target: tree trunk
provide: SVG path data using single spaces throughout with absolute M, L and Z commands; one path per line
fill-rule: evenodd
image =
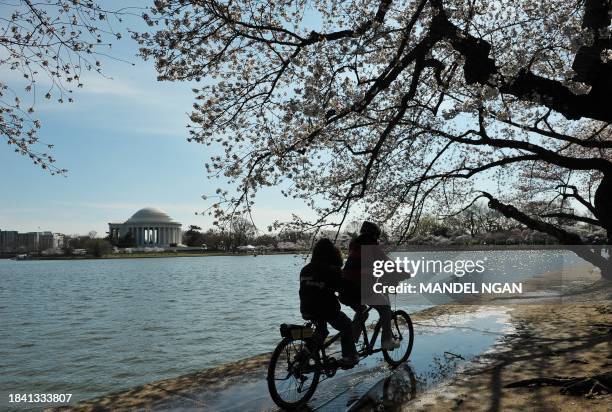
M 594 205 L 597 219 L 602 223 L 607 233 L 607 240 L 606 244 L 609 246 L 612 240 L 612 173 L 605 173 L 595 193 L 594 200 Z M 609 258 L 606 266 L 601 268 L 602 277 L 612 281 L 612 259 Z

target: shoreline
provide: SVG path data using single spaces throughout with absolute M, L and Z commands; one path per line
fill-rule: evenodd
M 56 260 L 60 261 L 81 260 L 103 260 L 126 259 L 162 258 L 202 257 L 223 256 L 251 256 L 255 257 L 259 256 L 276 255 L 287 255 L 291 254 L 300 255 L 308 253 L 307 251 L 280 251 L 260 253 L 255 254 L 247 252 L 246 253 L 236 252 L 236 253 L 217 251 L 212 252 L 199 253 L 195 252 L 162 252 L 113 254 L 100 257 L 96 257 L 88 255 L 82 256 L 33 256 L 17 261 L 52 261 Z M 0 260 L 15 260 L 14 257 L 0 257 Z
M 529 282 L 534 289 L 548 284 L 552 289 L 561 288 L 566 292 L 552 300 L 528 298 L 522 304 L 514 305 L 509 309 L 511 319 L 509 325 L 511 332 L 505 333 L 500 340 L 500 345 L 489 349 L 454 372 L 451 380 L 439 383 L 418 395 L 416 399 L 402 406 L 409 410 L 416 407 L 420 410 L 456 410 L 458 405 L 466 405 L 467 410 L 491 410 L 480 394 L 490 394 L 491 388 L 490 371 L 499 370 L 499 361 L 509 365 L 507 357 L 514 351 L 520 351 L 522 357 L 554 356 L 554 351 L 538 352 L 538 348 L 533 346 L 532 337 L 524 334 L 525 328 L 529 326 L 540 333 L 539 339 L 554 341 L 555 336 L 567 333 L 564 328 L 569 326 L 557 320 L 566 319 L 576 328 L 581 327 L 586 337 L 594 335 L 580 321 L 582 314 L 589 314 L 582 317 L 592 320 L 601 311 L 602 323 L 612 321 L 612 316 L 606 314 L 606 306 L 611 312 L 609 288 L 601 291 L 598 271 L 587 264 L 575 267 L 566 268 L 562 274 L 563 281 L 559 282 L 559 273 L 546 273 L 538 275 Z M 244 381 L 257 375 L 266 368 L 270 353 L 264 353 L 172 378 L 165 379 L 110 393 L 72 405 L 62 406 L 50 409 L 57 411 L 90 411 L 104 409 L 154 408 L 159 402 L 186 397 L 196 389 L 204 387 L 208 390 L 215 391 L 232 381 Z M 416 324 L 443 318 L 448 315 L 469 314 L 488 307 L 509 306 L 507 301 L 492 296 L 490 301 L 477 305 L 445 304 L 426 308 L 410 315 Z M 504 389 L 496 387 L 508 399 L 513 400 L 518 394 L 527 409 L 535 407 L 520 389 Z M 551 396 L 560 406 L 567 400 L 565 395 L 557 395 L 546 388 L 546 397 Z M 606 410 L 599 407 L 608 404 L 586 399 L 591 410 Z M 520 364 L 518 376 L 527 377 L 534 369 Z M 562 361 L 566 371 L 574 366 L 572 359 Z M 522 390 L 532 393 L 532 388 Z M 503 396 L 496 394 L 497 399 Z M 410 356 L 418 356 L 417 352 Z
M 491 350 L 483 353 L 456 373 L 453 379 L 425 391 L 412 402 L 399 406 L 399 411 L 457 411 L 535 410 L 542 408 L 552 411 L 610 411 L 610 391 L 596 385 L 597 377 L 612 375 L 612 283 L 601 280 L 596 269 L 584 270 L 579 267 L 562 274 L 564 279 L 559 281 L 559 274 L 552 272 L 536 276 L 530 286 L 551 283 L 553 288 L 564 291 L 554 300 L 541 299 L 514 306 L 510 313 L 514 332 L 509 333 Z
M 279 251 L 241 252 L 215 251 L 193 252 L 183 251 L 147 252 L 125 253 L 109 254 L 98 257 L 90 255 L 80 255 L 66 256 L 62 255 L 52 256 L 28 256 L 25 260 L 90 260 L 123 259 L 160 258 L 185 257 L 231 256 L 252 256 L 283 255 L 289 254 L 300 255 L 310 254 L 310 250 L 304 248 L 303 250 Z M 446 245 L 413 245 L 405 246 L 399 249 L 394 249 L 390 252 L 406 253 L 409 252 L 472 251 L 511 251 L 534 250 L 570 250 L 569 248 L 559 244 L 506 244 L 502 245 L 494 244 L 475 244 L 471 245 L 463 244 L 450 244 Z M 0 260 L 13 260 L 20 254 L 0 255 Z M 594 247 L 608 247 L 608 245 L 591 245 Z
M 188 409 L 205 409 L 206 405 L 193 395 L 203 392 L 213 396 L 217 393 L 221 393 L 231 387 L 247 384 L 263 379 L 272 352 L 266 352 L 235 361 L 204 369 L 170 378 L 163 379 L 121 390 L 108 393 L 101 396 L 81 401 L 73 405 L 58 406 L 46 410 L 53 411 L 70 411 L 93 412 L 103 410 L 167 410 L 171 410 L 170 405 L 176 403 Z M 411 317 L 416 324 L 428 322 L 427 329 L 454 328 L 455 322 L 466 316 L 492 313 L 507 312 L 508 308 L 502 305 L 494 306 L 447 304 L 423 309 L 415 313 Z M 266 391 L 262 396 L 269 397 Z M 386 363 L 382 367 L 387 368 Z

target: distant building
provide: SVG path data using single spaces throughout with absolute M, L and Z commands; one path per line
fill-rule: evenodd
M 40 232 L 29 232 L 25 233 L 18 233 L 17 248 L 18 250 L 31 251 L 39 251 L 39 240 Z
M 17 248 L 18 232 L 16 231 L 0 231 L 0 251 L 12 251 Z
M 20 233 L 16 231 L 0 231 L 0 252 L 12 252 L 16 251 L 27 252 L 39 252 L 48 249 L 54 249 L 62 247 L 63 241 L 63 235 L 57 233 L 47 232 L 32 232 Z
M 62 234 L 55 233 L 49 232 L 43 232 L 39 234 L 39 249 L 41 250 L 54 249 L 58 249 L 63 247 L 63 241 L 64 239 Z
M 182 236 L 181 223 L 175 221 L 164 212 L 159 209 L 150 207 L 139 210 L 130 218 L 123 223 L 109 223 L 109 234 L 111 238 L 116 241 L 125 237 L 129 232 L 134 240 L 136 247 L 144 247 L 157 246 L 161 247 L 180 244 L 182 240 Z

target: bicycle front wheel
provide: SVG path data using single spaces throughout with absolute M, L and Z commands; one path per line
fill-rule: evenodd
M 278 345 L 273 353 L 269 364 L 267 378 L 268 388 L 273 401 L 280 407 L 286 409 L 294 409 L 305 405 L 313 395 L 319 382 L 320 372 L 320 366 L 318 361 L 315 357 L 306 347 L 306 341 L 297 339 L 284 338 Z
M 383 355 L 388 364 L 394 367 L 398 366 L 409 358 L 412 350 L 414 339 L 413 325 L 410 316 L 404 311 L 400 310 L 395 312 L 394 310 L 391 325 L 392 337 L 400 342 L 399 347 L 388 351 L 383 349 Z

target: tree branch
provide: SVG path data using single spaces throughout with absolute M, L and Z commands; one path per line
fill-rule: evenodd
M 601 227 L 604 227 L 602 223 L 595 219 L 583 216 L 580 216 L 568 213 L 558 212 L 554 212 L 556 213 L 551 213 L 541 214 L 540 217 L 552 217 L 557 218 L 568 219 L 582 222 Z
M 506 217 L 516 220 L 530 228 L 553 236 L 565 245 L 583 245 L 581 238 L 576 234 L 564 230 L 552 224 L 539 220 L 533 218 L 522 212 L 514 206 L 503 203 L 487 192 L 481 191 L 484 197 L 489 198 L 488 207 L 498 211 Z
M 541 104 L 562 114 L 569 119 L 589 118 L 606 122 L 612 122 L 612 112 L 607 105 L 601 104 L 602 98 L 612 95 L 612 63 L 602 63 L 598 52 L 581 48 L 574 61 L 574 70 L 585 75 L 578 79 L 592 86 L 588 94 L 576 95 L 560 81 L 549 79 L 532 73 L 528 67 L 521 69 L 515 77 L 507 79 L 502 76 L 494 59 L 489 57 L 491 46 L 486 40 L 476 37 L 457 27 L 448 19 L 442 0 L 430 0 L 437 12 L 432 25 L 434 30 L 449 41 L 454 49 L 465 57 L 464 74 L 467 85 L 476 83 L 497 87 L 501 93 L 512 95 L 522 100 Z M 586 12 L 596 16 L 595 9 L 609 10 L 610 1 L 590 0 L 586 2 Z M 599 22 L 598 29 L 604 23 Z M 498 75 L 498 80 L 494 79 L 494 75 Z M 602 19 L 594 17 L 590 20 Z M 609 11 L 603 14 L 608 16 Z

